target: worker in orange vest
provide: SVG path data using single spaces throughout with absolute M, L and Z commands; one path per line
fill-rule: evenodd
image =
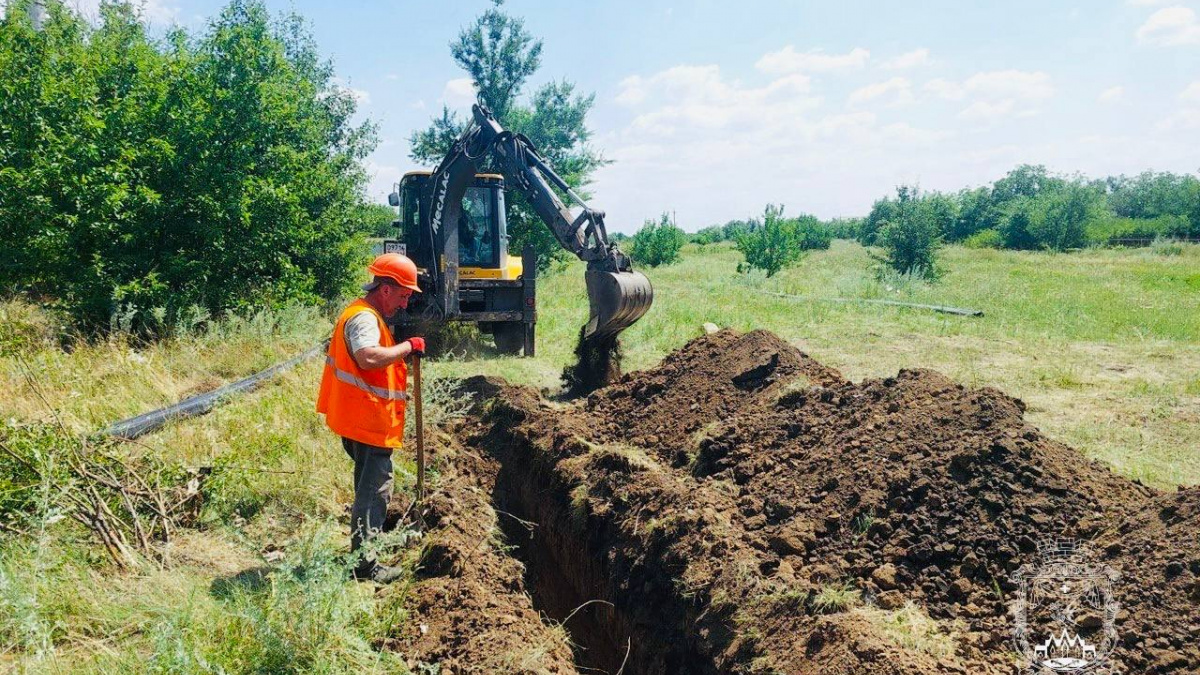
M 381 530 L 393 488 L 392 452 L 402 446 L 407 392 L 407 368 L 404 360 L 411 354 L 423 354 L 425 339 L 413 336 L 397 345 L 386 321 L 398 311 L 407 307 L 412 293 L 420 291 L 417 281 L 417 268 L 411 259 L 399 254 L 389 253 L 377 257 L 368 267 L 373 279 L 362 287 L 366 294 L 343 310 L 333 330 L 317 402 L 317 411 L 324 414 L 328 427 L 341 437 L 343 447 L 354 463 L 354 501 L 351 511 L 351 550 L 356 553 Z M 400 569 L 379 564 L 372 553 L 363 552 L 354 571 L 355 578 L 387 583 L 401 577 Z

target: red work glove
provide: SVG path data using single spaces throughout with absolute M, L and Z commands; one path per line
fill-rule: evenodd
M 413 337 L 406 340 L 410 345 L 412 354 L 423 355 L 426 347 L 424 338 L 420 337 Z

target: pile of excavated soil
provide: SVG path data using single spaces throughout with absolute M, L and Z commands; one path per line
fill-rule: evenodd
M 526 571 L 524 585 L 508 585 L 497 593 L 530 594 L 530 605 L 570 631 L 577 667 L 625 673 L 1014 673 L 1009 605 L 1015 596 L 1014 570 L 1038 562 L 1038 543 L 1049 538 L 1077 538 L 1090 544 L 1098 559 L 1119 572 L 1116 665 L 1128 673 L 1200 673 L 1200 488 L 1162 494 L 1120 477 L 1025 423 L 1023 403 L 996 390 L 966 388 L 932 371 L 916 370 L 854 384 L 769 333 L 724 331 L 692 341 L 653 370 L 637 372 L 570 405 L 550 403 L 533 391 L 475 379 L 466 386 L 488 403 L 460 431 L 462 457 L 492 468 L 471 473 L 479 499 L 508 515 L 499 521 Z M 428 567 L 455 569 L 432 555 Z

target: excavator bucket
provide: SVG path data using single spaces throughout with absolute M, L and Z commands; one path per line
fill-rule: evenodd
M 653 300 L 653 289 L 647 276 L 635 271 L 621 272 L 611 272 L 600 270 L 588 270 L 585 275 L 590 307 L 590 316 L 584 332 L 584 338 L 597 339 L 614 336 L 640 319 L 649 309 Z

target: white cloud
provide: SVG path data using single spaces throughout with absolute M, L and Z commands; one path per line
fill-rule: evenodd
M 1175 132 L 1195 130 L 1200 130 L 1200 108 L 1189 108 L 1174 113 L 1161 121 L 1156 127 L 1159 132 Z
M 844 54 L 828 54 L 819 48 L 805 52 L 797 52 L 791 44 L 780 50 L 767 53 L 756 62 L 755 67 L 764 72 L 772 74 L 779 74 L 799 72 L 825 72 L 834 70 L 863 67 L 870 58 L 870 52 L 863 48 L 856 48 Z
M 649 102 L 648 109 L 637 116 L 632 123 L 632 128 L 668 135 L 685 126 L 715 129 L 752 121 L 756 108 L 786 107 L 795 113 L 811 107 L 815 100 L 808 95 L 812 83 L 808 76 L 800 74 L 786 75 L 758 88 L 742 87 L 740 83 L 726 81 L 716 65 L 679 65 L 648 77 L 632 76 L 620 82 L 616 102 L 629 107 L 640 107 Z
M 631 76 L 620 83 L 616 94 L 629 118 L 622 126 L 595 139 L 615 163 L 597 171 L 595 188 L 610 216 L 610 228 L 626 229 L 655 214 L 642 209 L 678 208 L 681 225 L 692 227 L 748 215 L 766 203 L 783 201 L 797 211 L 844 212 L 839 184 L 857 192 L 869 204 L 868 196 L 885 193 L 893 183 L 883 168 L 906 162 L 917 148 L 930 152 L 954 132 L 918 128 L 908 121 L 885 120 L 875 109 L 827 111 L 807 74 L 793 72 L 752 84 L 730 77 L 717 65 L 681 65 L 648 75 Z M 891 101 L 901 89 L 889 84 L 878 96 L 859 95 L 872 102 Z
M 1124 88 L 1118 85 L 1107 88 L 1100 93 L 1097 99 L 1099 103 L 1113 103 L 1121 100 L 1124 96 Z
M 390 81 L 395 81 L 400 79 L 400 75 L 397 73 L 389 73 L 385 75 L 385 80 Z
M 919 48 L 914 50 L 889 59 L 883 63 L 883 68 L 893 70 L 907 69 L 922 66 L 928 65 L 933 62 L 930 57 L 930 51 L 926 48 Z
M 1140 7 L 1149 7 L 1164 4 L 1170 0 L 1126 0 L 1128 5 Z
M 963 119 L 978 121 L 994 121 L 1005 116 L 1029 116 L 1037 113 L 1036 104 L 1052 97 L 1056 91 L 1048 73 L 1038 71 L 1008 70 L 979 72 L 959 82 L 939 78 L 926 82 L 922 89 L 949 101 L 966 101 L 970 104 L 959 113 Z
M 181 10 L 177 7 L 169 5 L 160 0 L 145 0 L 141 6 L 141 14 L 143 21 L 153 24 L 168 24 L 175 23 Z
M 943 99 L 956 101 L 965 98 L 966 92 L 962 84 L 941 78 L 936 78 L 929 81 L 923 86 L 923 90 L 933 94 Z
M 454 108 L 460 108 L 469 106 L 476 101 L 476 93 L 472 79 L 468 77 L 458 78 L 447 81 L 444 87 L 441 100 L 445 105 Z
M 369 177 L 368 194 L 369 199 L 383 203 L 386 197 L 392 190 L 395 184 L 399 182 L 402 172 L 399 166 L 376 163 L 373 158 L 366 161 L 366 169 Z
M 336 89 L 341 90 L 351 95 L 359 106 L 369 105 L 371 101 L 370 93 L 366 90 L 352 87 L 342 78 L 335 77 L 330 81 Z
M 988 122 L 1012 115 L 1017 103 L 1012 99 L 1003 99 L 996 101 L 980 100 L 970 105 L 959 113 L 960 117 L 967 120 Z
M 1179 97 L 1182 100 L 1189 103 L 1195 103 L 1200 104 L 1200 80 L 1191 83 L 1182 91 Z
M 895 77 L 888 80 L 867 85 L 852 92 L 848 98 L 847 103 L 852 107 L 874 102 L 884 105 L 897 106 L 909 104 L 914 100 L 910 81 L 903 77 Z
M 964 81 L 963 85 L 967 93 L 992 98 L 1044 99 L 1054 95 L 1054 88 L 1050 77 L 1047 73 L 1039 71 L 1031 71 L 1009 70 L 984 72 L 976 73 Z
M 1137 31 L 1136 36 L 1141 42 L 1161 46 L 1176 46 L 1194 44 L 1200 44 L 1200 22 L 1195 11 L 1187 7 L 1178 6 L 1161 9 L 1152 14 Z

